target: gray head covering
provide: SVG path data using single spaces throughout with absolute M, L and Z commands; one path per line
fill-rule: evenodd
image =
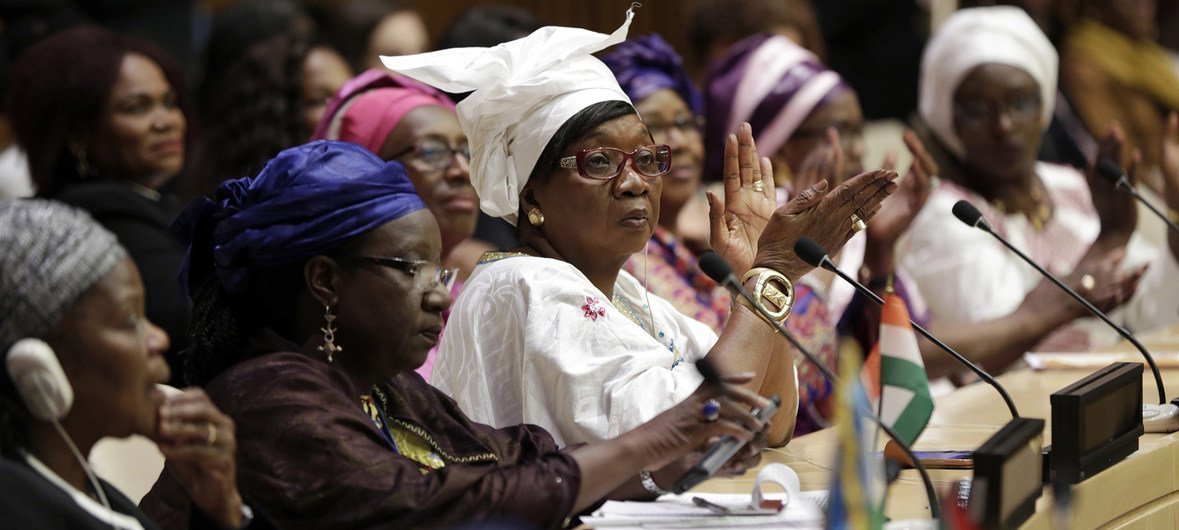
M 127 256 L 114 235 L 99 225 L 87 213 L 54 201 L 6 199 L 0 201 L 0 262 L 0 357 L 18 340 L 27 337 L 41 337 L 51 329 L 78 298 Z

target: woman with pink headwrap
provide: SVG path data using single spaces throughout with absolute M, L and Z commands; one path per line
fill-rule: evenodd
M 478 198 L 470 182 L 470 156 L 467 140 L 460 127 L 451 100 L 436 88 L 374 68 L 347 82 L 334 97 L 311 139 L 335 139 L 359 144 L 383 159 L 402 162 L 417 193 L 437 220 L 442 236 L 442 267 L 459 268 L 461 273 L 451 292 L 456 297 L 466 274 L 481 253 L 489 249 L 471 239 L 478 215 Z M 437 349 L 433 349 L 418 372 L 428 381 Z M 461 256 L 472 256 L 467 264 Z
M 737 43 L 709 69 L 706 91 L 707 117 L 705 175 L 719 175 L 722 153 L 714 147 L 744 121 L 750 122 L 760 154 L 772 159 L 780 205 L 793 190 L 801 190 L 824 178 L 834 185 L 863 171 L 864 142 L 863 135 L 864 118 L 856 92 L 840 75 L 821 63 L 815 55 L 782 35 L 758 34 Z M 891 284 L 907 299 L 914 314 L 922 313 L 922 303 L 905 291 L 904 281 L 891 283 L 896 270 L 895 246 L 928 196 L 930 178 L 937 173 L 937 166 L 913 132 L 906 132 L 903 140 L 915 159 L 896 194 L 888 199 L 872 222 L 859 225 L 856 234 L 834 259 L 842 270 L 859 275 L 863 281 L 879 291 Z M 817 268 L 802 280 L 813 287 L 828 307 L 831 320 L 855 335 L 866 348 L 875 341 L 876 309 L 853 303 L 854 290 L 847 284 L 835 281 L 832 274 Z

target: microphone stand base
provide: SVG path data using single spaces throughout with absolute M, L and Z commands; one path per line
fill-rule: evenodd
M 1143 425 L 1145 432 L 1152 433 L 1167 433 L 1179 431 L 1179 406 L 1170 403 L 1166 404 L 1143 404 Z

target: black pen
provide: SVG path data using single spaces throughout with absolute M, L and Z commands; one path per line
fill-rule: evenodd
M 715 513 L 723 515 L 727 515 L 731 514 L 730 508 L 716 504 L 698 496 L 694 496 L 692 500 L 695 505 L 705 508 Z

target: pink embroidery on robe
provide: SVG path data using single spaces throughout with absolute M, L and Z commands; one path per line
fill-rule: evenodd
M 606 316 L 606 310 L 601 306 L 598 298 L 587 296 L 586 299 L 586 304 L 580 307 L 584 312 L 585 317 L 595 321 Z

